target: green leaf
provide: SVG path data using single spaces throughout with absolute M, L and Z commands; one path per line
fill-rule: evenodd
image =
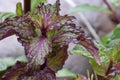
M 112 39 L 114 40 L 109 41 L 107 45 L 106 43 L 106 47 L 112 47 L 119 43 L 120 43 L 120 39 Z
M 81 11 L 85 11 L 98 12 L 99 11 L 110 12 L 106 7 L 100 6 L 101 7 L 92 5 L 86 4 L 82 4 L 84 5 L 79 5 L 75 7 L 70 10 L 70 13 L 80 12 Z
M 79 45 L 77 45 L 73 48 L 74 49 L 69 52 L 72 54 L 82 55 L 85 56 L 89 58 L 89 61 L 97 75 L 105 76 L 105 74 L 104 70 L 102 66 L 97 64 L 95 59 L 94 59 L 87 50 L 86 52 L 86 48 L 85 50 L 82 46 Z M 110 52 L 109 48 L 107 48 L 102 44 L 96 41 L 94 41 L 95 46 L 99 49 L 99 55 L 101 62 L 103 62 L 105 64 L 106 68 L 108 67 L 109 63 L 109 59 L 110 53 L 108 52 Z
M 104 63 L 107 68 L 109 64 L 110 51 L 112 49 L 108 48 L 105 48 L 107 47 L 103 45 L 103 44 L 96 41 L 94 41 L 95 44 L 98 49 L 99 47 L 99 55 L 101 62 L 103 62 Z
M 103 68 L 100 64 L 99 66 L 94 59 L 90 59 L 90 64 L 91 64 L 93 69 L 97 75 L 104 76 L 105 76 L 105 73 Z
M 3 58 L 0 58 L 0 72 L 5 70 L 9 67 L 14 65 L 17 61 L 27 62 L 27 60 L 25 56 L 21 56 L 15 59 L 10 57 Z
M 110 52 L 110 56 L 109 54 L 110 58 L 114 61 L 112 62 L 119 62 L 120 60 L 120 41 L 118 44 L 114 45 Z
M 118 39 L 119 38 L 120 40 L 120 24 L 118 24 L 115 29 L 114 28 L 113 35 L 112 34 L 111 39 Z
M 29 70 L 28 68 L 28 64 L 23 62 L 18 62 L 14 65 L 16 66 L 14 66 L 6 72 L 4 76 L 3 75 L 2 80 L 55 80 L 56 76 L 55 78 L 55 73 L 49 68 L 48 67 L 47 65 L 46 67 L 46 62 L 44 65 L 45 67 L 41 69 L 41 68 L 34 69 L 34 71 L 30 68 Z
M 56 74 L 56 76 L 60 78 L 67 77 L 73 78 L 77 78 L 77 75 L 69 70 L 64 68 L 63 69 L 58 71 Z
M 53 44 L 53 49 L 52 53 L 50 53 L 47 57 L 48 63 L 49 69 L 50 67 L 53 71 L 57 72 L 56 71 L 60 70 L 63 66 L 65 62 L 65 61 L 68 57 L 67 51 L 68 47 L 69 46 L 66 46 L 60 47 L 60 45 L 58 46 L 59 45 L 55 46 Z
M 53 30 L 51 30 L 47 32 L 47 35 L 48 39 L 52 39 L 55 33 L 55 31 Z
M 103 44 L 107 47 L 112 47 L 120 42 L 120 24 L 118 24 L 112 32 L 102 38 L 102 40 Z
M 81 45 L 77 45 L 69 52 L 71 54 L 75 54 L 85 56 L 89 58 L 93 58 L 91 54 L 83 47 Z
M 101 40 L 103 44 L 106 44 L 108 41 L 109 37 L 107 36 L 102 37 L 102 40 Z
M 18 16 L 22 16 L 23 15 L 22 4 L 23 3 L 19 2 L 16 4 L 16 15 Z
M 25 55 L 24 55 L 22 56 L 21 56 L 15 59 L 16 63 L 18 61 L 24 62 L 27 62 L 27 59 Z
M 5 70 L 9 67 L 15 64 L 15 62 L 13 58 L 1 58 L 0 61 L 0 71 L 4 71 Z
M 117 75 L 111 79 L 109 80 L 120 80 L 120 75 Z
M 99 56 L 101 61 L 104 65 L 107 69 L 109 65 L 109 61 L 110 57 L 109 59 L 110 53 L 110 49 L 105 47 L 104 45 L 96 41 L 94 41 L 94 45 L 95 44 L 98 49 L 99 47 Z M 105 76 L 105 73 L 103 68 L 102 65 L 98 65 L 95 61 L 94 59 L 90 59 L 89 63 L 90 62 L 92 66 L 92 67 L 96 74 L 101 76 Z
M 113 7 L 116 8 L 119 6 L 120 0 L 110 0 L 110 2 L 111 2 Z
M 8 12 L 3 12 L 5 13 L 0 13 L 0 22 L 2 22 L 7 18 L 14 17 L 16 15 L 14 13 Z
M 31 0 L 31 12 L 34 12 L 36 8 L 39 4 L 41 2 L 46 2 L 46 0 Z

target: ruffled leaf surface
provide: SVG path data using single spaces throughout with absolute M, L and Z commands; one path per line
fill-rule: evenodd
M 48 61 L 48 65 L 52 70 L 56 72 L 57 71 L 61 69 L 64 64 L 66 59 L 67 59 L 68 56 L 67 51 L 68 46 L 63 46 L 65 47 L 60 47 L 62 48 L 58 47 L 54 48 L 53 52 L 47 56 Z
M 92 41 L 92 40 L 85 36 L 84 32 L 82 31 L 80 27 L 78 27 L 74 24 L 73 19 L 75 19 L 75 17 L 66 15 L 62 15 L 62 17 L 59 13 L 60 9 L 60 4 L 59 0 L 57 0 L 55 4 L 52 5 L 50 4 L 39 3 L 41 4 L 35 9 L 37 10 L 33 13 L 28 13 L 23 16 L 17 17 L 19 16 L 17 16 L 13 18 L 6 19 L 4 22 L 0 23 L 0 40 L 9 36 L 15 34 L 18 36 L 18 41 L 24 46 L 26 54 L 26 56 L 28 60 L 28 62 L 24 63 L 19 62 L 11 69 L 5 75 L 3 79 L 4 80 L 54 80 L 55 78 L 54 74 L 57 70 L 61 69 L 64 64 L 64 63 L 67 58 L 67 52 L 68 44 L 71 42 L 75 42 L 73 43 L 79 44 L 86 48 L 92 55 L 94 57 L 98 64 L 100 64 L 100 61 L 98 55 L 98 49 L 97 49 Z
M 39 69 L 34 70 L 34 73 L 30 68 L 28 69 L 27 70 L 26 63 L 17 62 L 16 65 L 3 76 L 2 80 L 56 80 L 54 72 L 46 66 L 46 63 L 45 66 L 43 69 L 37 68 Z
M 84 33 L 82 34 L 80 34 L 77 39 L 81 42 L 78 43 L 88 50 L 88 52 L 92 53 L 91 54 L 99 65 L 101 65 L 101 61 L 100 61 L 98 48 L 95 46 L 92 39 L 88 37 L 86 37 Z
M 120 75 L 120 62 L 117 63 L 112 65 L 112 66 L 109 72 L 108 76 L 110 77 L 114 77 L 118 75 Z

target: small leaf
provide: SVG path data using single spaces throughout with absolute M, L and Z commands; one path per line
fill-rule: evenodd
M 47 32 L 47 35 L 48 39 L 52 39 L 55 33 L 55 31 L 53 30 L 51 30 Z
M 77 75 L 69 70 L 64 68 L 60 70 L 56 73 L 56 77 L 61 78 L 65 77 L 72 78 L 77 78 Z
M 120 61 L 120 41 L 119 43 L 114 45 L 110 51 L 109 50 L 110 54 L 109 57 L 114 61 L 112 62 L 116 62 Z
M 109 72 L 108 76 L 110 77 L 114 77 L 118 75 L 120 75 L 120 62 L 115 63 L 117 64 L 112 65 L 112 67 Z
M 46 66 L 46 63 L 44 64 L 45 66 L 42 70 L 41 68 L 34 69 L 34 72 L 30 67 L 28 70 L 27 64 L 22 62 L 17 62 L 16 65 L 6 72 L 4 76 L 3 75 L 2 80 L 55 80 L 56 78 L 55 79 L 55 74 L 51 69 Z
M 94 58 L 99 65 L 101 65 L 101 61 L 99 55 L 99 50 L 95 45 L 92 39 L 88 37 L 83 33 L 84 34 L 80 34 L 77 38 L 77 40 L 78 40 L 80 45 L 82 45 L 89 53 L 90 51 L 90 53 Z
M 103 68 L 102 65 L 98 65 L 94 59 L 90 59 L 90 63 L 92 66 L 92 67 L 97 75 L 104 76 L 105 76 L 105 73 Z
M 39 4 L 41 2 L 46 2 L 46 0 L 31 0 L 31 12 L 34 12 L 36 8 Z
M 18 16 L 11 18 L 6 19 L 4 22 L 0 23 L 0 40 L 7 37 L 12 35 L 15 34 L 18 36 L 19 36 L 19 40 L 17 41 L 20 41 L 22 44 L 26 42 L 24 41 L 30 40 L 34 35 L 35 37 L 34 32 L 35 34 L 34 30 L 35 26 L 34 27 L 33 22 L 28 15 L 27 13 L 26 15 L 22 16 L 23 17 Z M 26 39 L 28 40 L 23 40 L 23 38 Z M 22 41 L 21 39 L 22 36 Z
M 119 74 L 114 77 L 109 80 L 120 80 L 120 74 Z
M 111 12 L 105 7 L 101 6 L 97 6 L 86 4 L 81 4 L 83 5 L 79 5 L 75 7 L 70 10 L 70 13 L 81 12 L 85 11 L 98 12 L 98 11 Z
M 57 46 L 55 47 L 53 47 L 53 49 L 52 53 L 50 53 L 47 57 L 48 61 L 48 65 L 50 69 L 51 68 L 53 71 L 57 72 L 56 71 L 60 70 L 63 66 L 65 62 L 65 61 L 68 57 L 67 51 L 68 47 L 69 46 L 62 46 L 64 47 Z
M 81 45 L 77 45 L 70 51 L 68 52 L 71 54 L 75 54 L 84 56 L 89 58 L 93 58 L 91 54 L 83 47 Z
M 0 71 L 4 71 L 5 70 L 9 67 L 14 65 L 15 63 L 14 59 L 12 58 L 1 58 L 0 61 Z
M 106 36 L 102 37 L 102 43 L 105 44 L 107 43 L 109 38 L 107 37 L 109 36 Z
M 113 32 L 113 34 L 111 38 L 111 39 L 115 39 L 119 38 L 120 40 L 120 24 L 118 24 L 115 28 Z
M 103 44 L 107 47 L 112 47 L 120 42 L 120 24 L 118 24 L 113 31 L 106 36 L 105 35 L 102 39 Z
M 119 6 L 120 0 L 111 0 L 109 1 L 113 4 L 112 5 L 115 9 Z
M 45 56 L 51 52 L 51 48 L 49 43 L 50 43 L 47 38 L 42 37 L 41 36 L 39 40 L 34 38 L 34 40 L 32 40 L 31 44 L 27 45 L 26 52 L 27 52 L 27 56 L 29 64 L 30 64 L 29 67 L 34 67 L 32 68 L 37 67 L 38 67 L 38 66 L 43 64 L 45 61 Z
M 22 56 L 21 56 L 15 59 L 16 63 L 18 61 L 24 62 L 27 62 L 28 61 L 25 55 L 24 55 Z
M 16 4 L 16 15 L 18 16 L 22 16 L 23 15 L 22 4 L 23 3 L 19 2 Z
M 15 15 L 15 14 L 10 12 L 6 12 L 4 13 L 0 13 L 0 22 L 2 22 L 7 18 L 14 17 Z
M 10 57 L 4 58 L 0 58 L 0 72 L 5 70 L 9 67 L 13 66 L 17 61 L 26 62 L 27 62 L 27 60 L 25 56 L 21 56 L 15 59 Z
M 120 43 L 120 39 L 115 39 L 111 40 L 107 43 L 109 44 L 105 44 L 106 46 L 106 47 L 110 48 L 111 46 L 111 48 Z

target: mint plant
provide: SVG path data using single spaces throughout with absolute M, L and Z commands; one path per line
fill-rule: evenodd
M 91 56 L 89 52 L 84 49 L 85 48 L 79 45 L 77 45 L 73 48 L 74 49 L 70 51 L 71 54 L 75 54 L 85 56 L 89 58 L 89 61 L 92 66 L 93 70 L 94 70 L 94 74 L 91 75 L 94 75 L 95 79 L 96 80 L 119 80 L 120 78 L 120 55 L 119 57 L 120 51 L 120 35 L 119 37 L 120 31 L 120 18 L 117 13 L 117 9 L 120 1 L 118 0 L 111 0 L 108 2 L 107 0 L 103 0 L 104 4 L 105 2 L 106 7 L 104 6 L 99 6 L 101 7 L 95 6 L 94 6 L 86 4 L 81 5 L 74 7 L 76 8 L 71 9 L 71 12 L 87 11 L 98 12 L 105 12 L 111 14 L 112 14 L 112 16 L 115 20 L 116 24 L 117 23 L 115 28 L 111 33 L 107 35 L 102 38 L 102 43 L 95 41 L 95 46 L 98 48 L 99 52 L 99 56 L 101 63 L 101 65 L 99 65 L 97 64 L 95 59 Z M 88 75 L 89 80 L 93 80 L 93 78 L 91 79 Z
M 98 49 L 90 38 L 86 36 L 81 28 L 81 27 L 75 25 L 74 21 L 72 21 L 76 18 L 74 16 L 62 15 L 59 14 L 60 8 L 60 4 L 59 0 L 57 0 L 55 4 L 48 4 L 40 3 L 33 12 L 28 12 L 24 14 L 20 13 L 20 14 L 21 15 L 10 18 L 5 19 L 5 21 L 0 23 L 0 40 L 12 35 L 15 34 L 18 36 L 18 40 L 24 47 L 25 51 L 25 55 L 27 59 L 27 62 L 23 62 L 19 61 L 10 69 L 4 74 L 1 79 L 4 80 L 56 80 L 55 72 L 56 72 L 61 69 L 64 63 L 68 56 L 67 52 L 68 44 L 71 42 L 82 45 L 82 46 L 88 50 L 95 60 L 98 65 L 101 65 L 101 63 L 100 59 L 98 55 Z
M 73 48 L 74 49 L 70 51 L 71 54 L 75 54 L 84 56 L 89 58 L 89 61 L 93 69 L 94 72 L 95 73 L 90 75 L 94 75 L 95 79 L 96 80 L 119 80 L 120 78 L 120 55 L 119 57 L 120 51 L 120 43 L 118 42 L 111 43 L 113 44 L 108 47 L 108 45 L 106 46 L 101 43 L 95 41 L 96 48 L 97 46 L 99 50 L 99 56 L 101 61 L 101 65 L 98 65 L 96 62 L 96 61 L 85 48 L 79 45 L 77 45 Z M 91 80 L 95 80 L 93 79 L 88 79 Z M 88 78 L 90 78 L 89 75 Z

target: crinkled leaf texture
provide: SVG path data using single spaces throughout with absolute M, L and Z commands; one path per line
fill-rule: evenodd
M 114 77 L 118 75 L 119 74 L 120 76 L 120 62 L 117 63 L 113 65 L 112 66 L 109 72 L 108 76 L 110 77 Z
M 92 40 L 92 39 L 86 37 L 85 34 L 80 34 L 77 39 L 80 40 L 79 44 L 80 44 L 88 50 L 94 58 L 96 60 L 97 64 L 101 65 L 101 63 L 98 53 L 98 49 L 94 44 Z
M 67 50 L 68 46 L 65 46 L 61 48 L 55 48 L 52 53 L 56 54 L 54 55 L 48 55 L 47 60 L 48 58 L 48 65 L 52 70 L 56 72 L 57 71 L 61 69 L 64 64 L 64 63 L 68 56 L 67 54 Z M 55 49 L 56 49 L 56 50 L 55 51 Z
M 33 71 L 29 68 L 30 69 L 27 69 L 26 64 L 26 63 L 17 62 L 15 66 L 9 71 L 5 74 L 7 76 L 3 77 L 3 79 L 1 80 L 56 80 L 55 77 L 55 75 L 53 71 L 46 66 L 46 63 L 44 69 L 43 70 L 37 69 Z
M 55 4 L 54 5 L 41 3 L 40 4 L 36 9 L 37 10 L 33 13 L 28 13 L 23 16 L 19 17 L 17 16 L 13 18 L 6 19 L 4 22 L 0 23 L 0 40 L 11 35 L 15 34 L 18 36 L 18 40 L 24 47 L 26 52 L 26 56 L 28 60 L 28 62 L 27 63 L 23 63 L 19 62 L 9 71 L 6 73 L 3 79 L 4 80 L 54 80 L 55 78 L 54 73 L 55 75 L 55 72 L 62 68 L 63 65 L 68 56 L 67 53 L 68 44 L 71 42 L 73 42 L 77 44 L 80 44 L 88 50 L 94 57 L 98 64 L 100 64 L 100 61 L 98 55 L 98 50 L 93 43 L 92 40 L 85 36 L 85 35 L 81 29 L 81 28 L 76 26 L 73 21 L 74 18 L 75 20 L 75 17 L 66 15 L 61 16 L 59 13 L 60 8 L 60 4 L 59 0 L 57 0 Z
M 15 34 L 18 36 L 18 41 L 22 43 L 22 44 L 25 48 L 26 54 L 26 58 L 27 56 L 28 62 L 26 63 L 24 63 L 24 67 L 22 63 L 20 64 L 16 64 L 14 69 L 13 71 L 11 68 L 11 70 L 7 72 L 7 73 L 3 79 L 3 80 L 48 80 L 46 79 L 50 80 L 54 80 L 55 79 L 55 75 L 54 78 L 45 77 L 48 75 L 48 76 L 50 75 L 54 75 L 54 71 L 53 73 L 52 70 L 51 71 L 52 73 L 48 72 L 50 71 L 49 68 L 45 68 L 48 66 L 44 66 L 42 70 L 41 67 L 42 69 L 41 65 L 43 65 L 45 60 L 45 56 L 48 52 L 50 50 L 48 44 L 47 38 L 46 38 L 42 36 L 37 36 L 33 33 L 35 33 L 34 29 L 35 27 L 33 22 L 30 18 L 28 14 L 24 15 L 26 16 L 19 17 L 15 17 L 10 19 L 5 20 L 3 23 L 0 23 L 0 29 L 1 27 L 0 34 L 1 32 L 0 37 L 2 39 L 8 36 Z M 30 72 L 31 70 L 31 73 L 35 73 L 29 76 L 25 76 L 25 74 Z M 19 76 L 21 76 L 24 75 L 24 78 L 23 79 Z M 41 76 L 40 79 L 38 76 Z M 37 77 L 36 75 L 34 74 L 37 74 Z M 20 67 L 20 71 L 19 69 Z M 9 76 L 10 74 L 10 78 Z

